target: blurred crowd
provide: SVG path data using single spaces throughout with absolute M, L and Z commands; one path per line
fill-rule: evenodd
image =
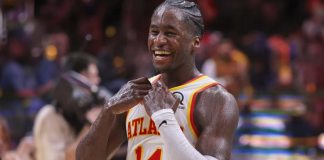
M 63 132 L 73 135 L 64 148 L 65 159 L 73 159 L 73 146 L 84 133 L 91 122 L 80 120 L 80 124 L 70 123 L 71 119 L 79 117 L 72 109 L 65 112 L 62 98 L 74 97 L 77 102 L 65 102 L 69 105 L 99 94 L 98 87 L 106 97 L 117 92 L 122 85 L 129 80 L 141 76 L 152 76 L 155 72 L 151 63 L 151 56 L 146 47 L 147 32 L 151 13 L 162 0 L 22 0 L 0 0 L 0 150 L 0 156 L 4 159 L 35 159 L 37 151 L 35 119 L 47 119 L 44 114 L 56 109 L 58 118 L 68 120 L 63 124 L 67 129 Z M 284 159 L 324 159 L 324 73 L 324 0 L 317 0 L 197 0 L 205 21 L 205 31 L 200 48 L 196 54 L 196 60 L 200 71 L 217 80 L 237 98 L 241 112 L 241 117 L 233 150 L 233 159 L 242 160 L 267 159 L 271 160 Z M 97 113 L 88 113 L 87 111 L 100 107 L 99 100 L 92 104 L 85 103 L 74 105 L 85 109 L 81 115 L 86 117 L 95 117 Z M 78 86 L 76 91 L 63 85 L 63 90 L 57 95 L 55 91 L 61 84 L 63 78 L 71 86 Z M 75 54 L 83 55 L 87 53 L 83 64 L 74 64 Z M 93 67 L 89 67 L 87 59 L 95 59 L 89 61 L 98 71 L 98 79 L 92 82 Z M 54 122 L 45 122 L 55 128 Z M 52 138 L 49 143 L 56 143 Z

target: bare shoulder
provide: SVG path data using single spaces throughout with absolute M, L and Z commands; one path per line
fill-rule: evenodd
M 200 93 L 200 98 L 214 98 L 227 100 L 231 101 L 236 102 L 236 101 L 232 94 L 227 91 L 224 87 L 220 85 L 216 85 L 216 86 L 211 87 L 205 90 Z
M 194 121 L 200 133 L 197 143 L 197 149 L 203 154 L 212 156 L 218 159 L 230 159 L 230 155 L 231 151 L 233 138 L 238 121 L 239 113 L 236 101 L 234 97 L 225 89 L 222 86 L 219 85 L 212 87 L 205 90 L 199 94 L 194 112 Z
M 197 101 L 195 109 L 195 115 L 194 115 L 199 128 L 203 129 L 205 127 L 210 125 L 216 121 L 225 121 L 229 123 L 232 123 L 236 125 L 238 118 L 239 112 L 236 100 L 233 95 L 220 85 L 215 86 L 207 89 L 198 94 L 197 99 Z

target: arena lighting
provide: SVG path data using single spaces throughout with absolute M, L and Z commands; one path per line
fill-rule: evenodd
M 79 50 L 82 51 L 84 51 L 89 43 L 93 40 L 93 38 L 92 34 L 88 33 L 84 36 L 83 40 L 82 45 L 81 45 Z
M 54 60 L 56 59 L 58 54 L 58 50 L 56 46 L 54 45 L 48 45 L 45 50 L 45 54 L 47 59 L 50 60 Z
M 281 135 L 243 135 L 239 138 L 239 142 L 243 145 L 246 145 L 254 147 L 273 148 L 287 148 L 291 147 L 292 143 L 292 139 L 290 137 Z

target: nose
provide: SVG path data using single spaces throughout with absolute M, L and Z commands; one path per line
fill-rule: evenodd
M 159 34 L 158 34 L 154 40 L 154 42 L 158 45 L 162 45 L 166 44 L 167 40 L 165 36 L 161 33 Z

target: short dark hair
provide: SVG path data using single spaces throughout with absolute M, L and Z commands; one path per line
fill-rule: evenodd
M 196 3 L 185 0 L 167 0 L 165 1 L 155 9 L 154 13 L 155 13 L 161 8 L 164 6 L 169 6 L 174 7 L 180 10 L 184 13 L 184 18 L 194 26 L 194 30 L 196 35 L 201 36 L 203 36 L 202 35 L 204 31 L 204 24 L 202 15 Z
M 87 69 L 88 69 L 89 65 L 92 64 L 97 64 L 97 59 L 96 61 L 95 57 L 94 57 L 87 53 L 79 52 L 74 52 L 76 53 L 71 53 L 67 58 L 64 64 L 64 69 L 67 71 L 71 70 L 79 73 Z

